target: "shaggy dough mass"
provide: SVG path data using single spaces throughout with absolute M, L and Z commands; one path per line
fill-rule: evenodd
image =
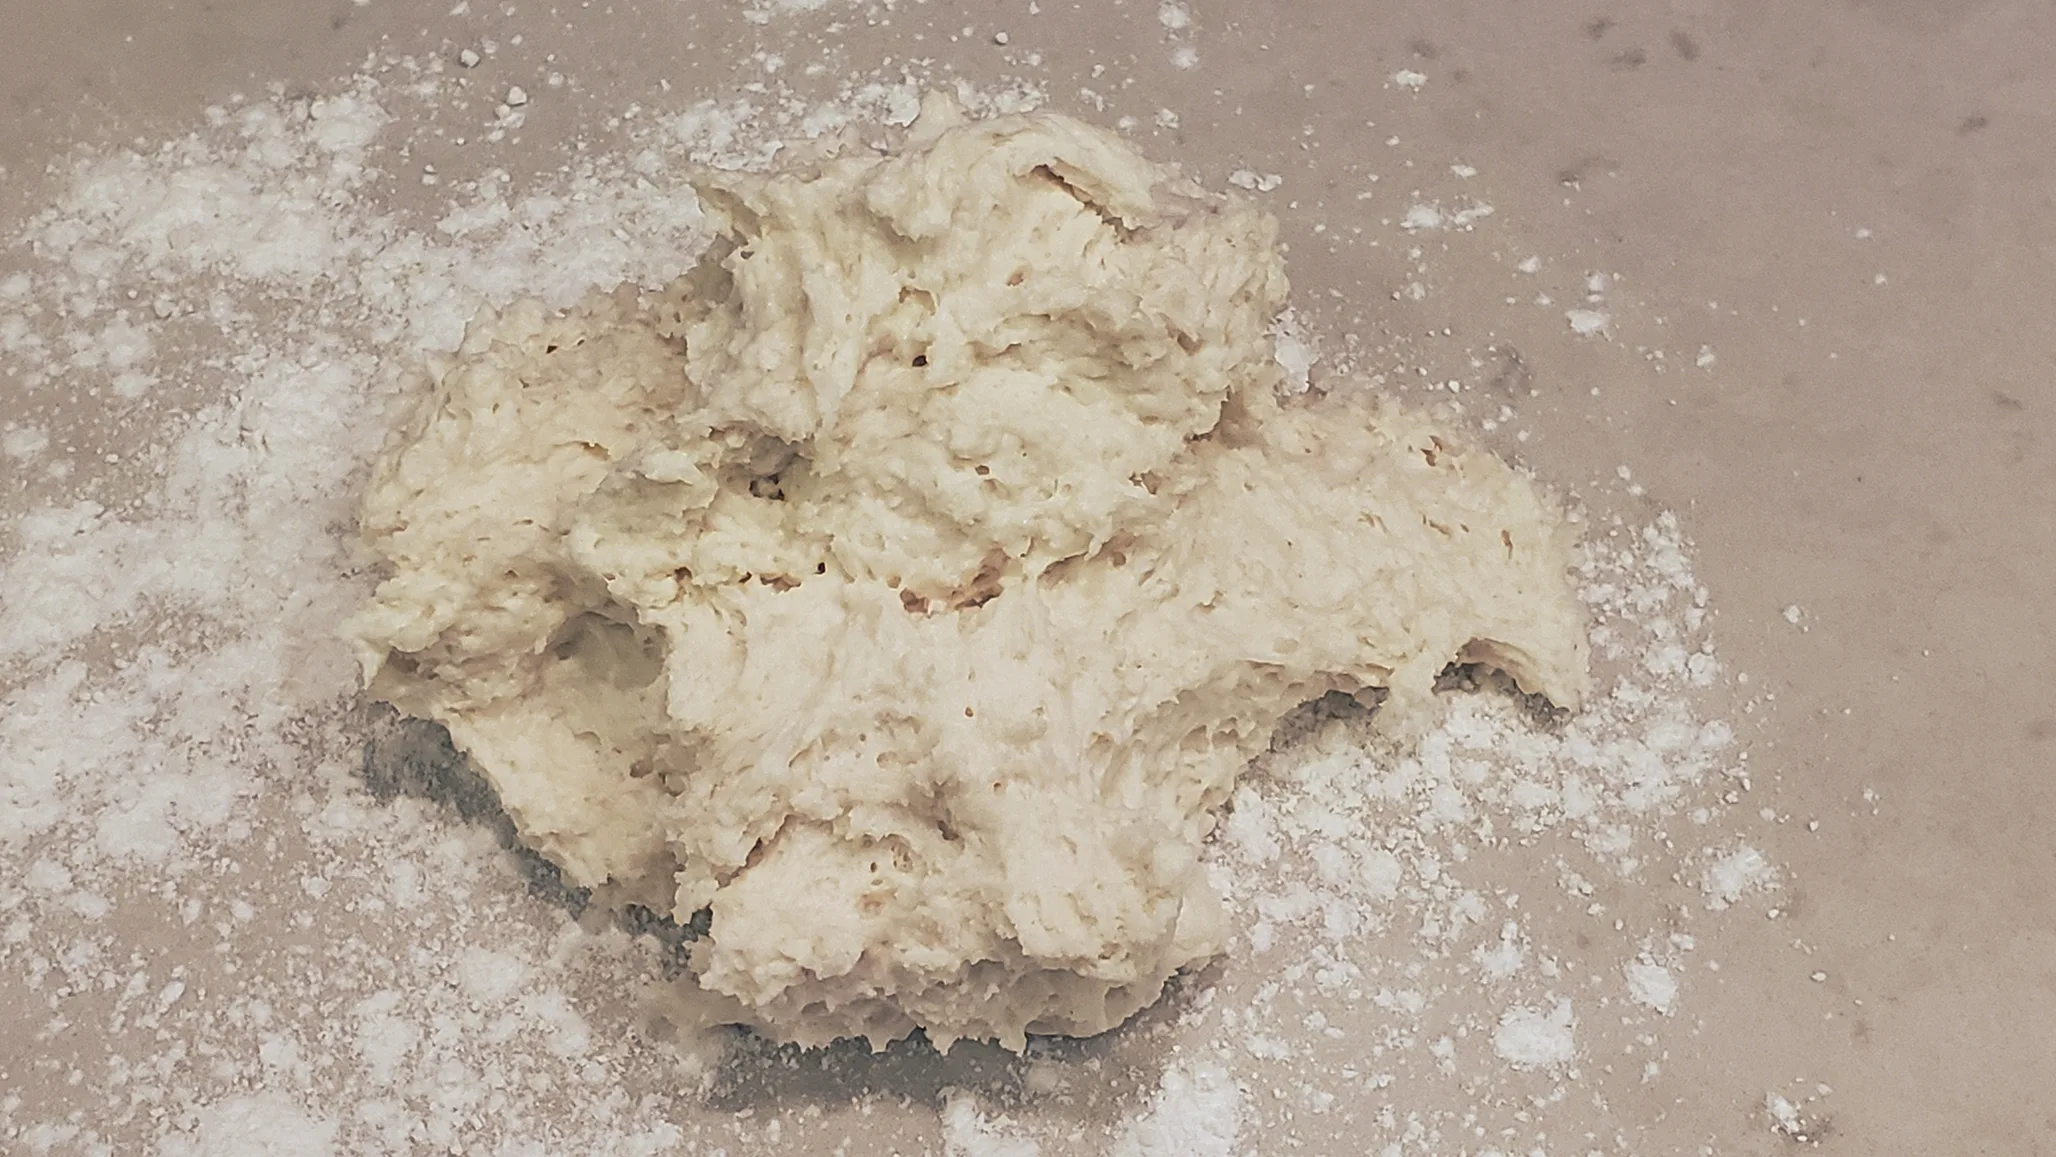
M 1585 690 L 1583 625 L 1566 577 L 1570 537 L 1557 511 L 1508 466 L 1360 389 L 1281 404 L 1270 327 L 1287 287 L 1269 218 L 1153 167 L 1115 137 L 1058 115 L 969 122 L 931 112 L 899 153 L 833 157 L 775 175 L 719 175 L 701 189 L 721 235 L 695 270 L 659 292 L 627 287 L 560 315 L 528 302 L 479 319 L 373 480 L 361 528 L 389 575 L 351 627 L 375 695 L 441 723 L 494 785 L 526 842 L 606 900 L 712 921 L 675 990 L 679 1014 L 808 1044 L 861 1035 L 877 1046 L 922 1027 L 934 1042 L 1102 1032 L 1156 999 L 1170 974 L 1220 952 L 1228 929 L 1198 857 L 1236 775 L 1291 708 L 1333 690 L 1384 699 L 1377 718 L 1402 729 L 1420 721 L 1438 671 L 1454 660 L 1488 664 L 1565 706 Z

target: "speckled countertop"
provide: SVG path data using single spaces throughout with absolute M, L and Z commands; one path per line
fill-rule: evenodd
M 0 44 L 0 640 L 0 1136 L 9 1152 L 1109 1152 L 1625 1153 L 2056 1153 L 2055 710 L 2034 666 L 2056 646 L 2056 150 L 2056 10 L 2019 0 L 1953 5 L 1227 3 L 533 2 L 19 0 Z M 1392 833 L 1344 891 L 1369 914 L 1327 943 L 1288 885 L 1294 869 L 1243 829 L 1223 862 L 1259 876 L 1245 915 L 1313 947 L 1250 944 L 1125 1031 L 1015 1059 L 980 1049 L 798 1057 L 741 1044 L 702 1090 L 694 1062 L 643 1036 L 629 983 L 666 967 L 661 943 L 592 925 L 451 804 L 364 774 L 366 741 L 393 734 L 376 712 L 338 697 L 349 676 L 323 629 L 359 590 L 340 542 L 351 478 L 390 422 L 400 360 L 440 343 L 477 301 L 656 271 L 694 223 L 665 193 L 690 155 L 729 161 L 831 109 L 873 131 L 911 79 L 1121 126 L 1148 153 L 1263 201 L 1281 220 L 1299 318 L 1331 370 L 1352 368 L 1421 403 L 1454 404 L 1477 435 L 1583 503 L 1605 555 L 1583 581 L 1600 609 L 1718 656 L 1703 687 L 1636 670 L 1662 640 L 1635 636 L 1612 672 L 1725 737 L 1664 813 L 1619 813 L 1620 837 L 1541 824 L 1443 764 L 1497 834 L 1460 839 L 1417 813 L 1336 797 L 1350 821 Z M 1275 826 L 1291 838 L 1319 830 L 1303 801 L 1390 780 L 1325 781 L 1281 755 Z M 1549 1033 L 1563 1000 L 1576 1024 L 1573 1053 L 1524 1052 L 1507 1025 Z M 1665 588 L 1673 547 L 1692 577 Z

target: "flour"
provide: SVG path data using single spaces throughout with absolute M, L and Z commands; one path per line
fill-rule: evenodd
M 190 1133 L 176 1133 L 163 1139 L 155 1150 L 156 1157 L 328 1157 L 335 1152 L 336 1123 L 308 1116 L 289 1101 L 270 1095 L 225 1098 L 197 1112 Z
M 1229 184 L 1247 191 L 1268 193 L 1275 190 L 1282 184 L 1283 178 L 1277 174 L 1260 174 L 1250 169 L 1237 169 L 1228 175 L 1227 180 Z
M 1563 998 L 1547 1008 L 1513 1007 L 1503 1015 L 1492 1035 L 1492 1049 L 1497 1056 L 1516 1068 L 1531 1069 L 1567 1064 L 1575 1055 L 1575 1019 L 1571 1002 Z
M 1018 1135 L 1012 1121 L 1003 1115 L 989 1118 L 981 1110 L 974 1096 L 962 1090 L 944 1090 L 941 1114 L 945 1157 L 1041 1157 L 1041 1147 L 1033 1140 Z
M 1129 1123 L 1112 1143 L 1110 1157 L 1232 1157 L 1240 1151 L 1237 1146 L 1243 1120 L 1243 1093 L 1228 1070 L 1217 1063 L 1203 1061 L 1167 1067 L 1146 1111 Z
M 1605 334 L 1614 320 L 1608 311 L 1598 309 L 1580 308 L 1566 311 L 1565 317 L 1571 331 L 1581 337 L 1586 337 Z
M 1445 211 L 1440 205 L 1422 202 L 1411 204 L 1400 220 L 1400 226 L 1410 232 L 1431 232 L 1443 230 L 1469 231 L 1481 219 L 1492 216 L 1496 210 L 1491 204 L 1473 201 L 1460 208 Z
M 1642 959 L 1623 965 L 1623 973 L 1632 999 L 1662 1014 L 1669 1014 L 1675 1008 L 1679 989 L 1677 978 L 1666 966 L 1650 960 Z
M 1157 9 L 1158 22 L 1172 44 L 1170 60 L 1173 67 L 1180 70 L 1189 70 L 1198 67 L 1200 57 L 1196 46 L 1193 41 L 1198 26 L 1191 10 L 1186 4 L 1165 0 Z
M 1720 910 L 1737 903 L 1743 896 L 1772 887 L 1777 877 L 1776 870 L 1759 850 L 1747 845 L 1741 845 L 1725 853 L 1706 865 L 1700 878 L 1700 885 L 1708 909 Z
M 10 512 L 0 537 L 0 989 L 24 1029 L 0 1106 L 0 1138 L 25 1152 L 302 1153 L 475 1150 L 644 1154 L 831 1150 L 859 1127 L 903 1130 L 909 1151 L 945 1143 L 937 1110 L 848 1084 L 824 1101 L 768 1096 L 745 1113 L 697 1107 L 708 1058 L 653 1050 L 628 1012 L 590 994 L 622 991 L 668 967 L 649 939 L 581 927 L 543 898 L 490 835 L 411 795 L 372 799 L 359 776 L 369 722 L 350 705 L 351 668 L 331 631 L 366 588 L 340 543 L 360 476 L 397 413 L 389 366 L 453 349 L 480 306 L 526 295 L 567 306 L 593 287 L 667 281 L 703 234 L 700 207 L 675 181 L 695 149 L 741 165 L 776 156 L 775 141 L 912 118 L 907 73 L 858 76 L 827 103 L 754 91 L 698 122 L 726 140 L 670 131 L 691 101 L 650 107 L 605 147 L 553 155 L 542 179 L 420 182 L 409 134 L 476 132 L 453 103 L 455 79 L 425 58 L 384 60 L 314 99 L 277 92 L 222 104 L 188 134 L 60 157 L 51 207 L 0 223 L 0 369 L 11 403 L 0 430 Z M 1088 1153 L 1165 1138 L 1182 1121 L 1221 1153 L 1341 1145 L 1396 1155 L 1478 1149 L 1467 1120 L 1525 1133 L 1501 1152 L 1553 1151 L 1654 1064 L 1691 1011 L 1699 948 L 1627 900 L 1678 873 L 1696 920 L 1714 900 L 1740 908 L 1778 882 L 1768 857 L 1706 873 L 1744 845 L 1722 796 L 1747 790 L 1743 754 L 1700 699 L 1723 682 L 1681 527 L 1654 515 L 1589 522 L 1579 578 L 1606 681 L 1572 728 L 1540 722 L 1497 690 L 1458 693 L 1410 762 L 1340 722 L 1267 760 L 1209 854 L 1240 924 L 1224 968 L 1173 994 L 1160 1019 L 1117 1035 L 1148 1055 L 1131 1071 L 1091 1056 L 1030 1055 L 1031 1094 L 979 1113 L 990 1144 Z M 1572 1063 L 1516 1070 L 1491 1043 L 1509 1008 L 1550 1014 L 1573 999 Z M 1045 99 L 1032 78 L 968 90 L 981 110 L 1019 110 Z M 1544 864 L 1555 883 L 1512 895 L 1499 883 L 1506 862 Z M 1679 983 L 1668 1019 L 1649 999 L 1662 984 L 1629 963 L 1663 968 Z M 81 423 L 61 400 L 95 390 L 100 420 Z M 731 1064 L 774 1089 L 786 1062 Z M 1318 367 L 1342 368 L 1352 351 L 1326 333 Z M 1618 1079 L 1594 1063 L 1602 1048 L 1632 1047 Z M 1261 856 L 1277 878 L 1252 882 L 1236 860 Z M 1568 942 L 1577 930 L 1597 937 L 1587 966 Z M 1078 1107 L 1118 1120 L 1079 1132 Z

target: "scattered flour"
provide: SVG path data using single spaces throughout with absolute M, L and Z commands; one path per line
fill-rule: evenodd
M 1789 1099 L 1775 1092 L 1766 1093 L 1765 1110 L 1771 1121 L 1772 1131 L 1786 1136 L 1798 1138 L 1804 1131 L 1797 1108 Z
M 1196 21 L 1189 6 L 1174 0 L 1164 0 L 1157 8 L 1158 22 L 1173 45 L 1169 61 L 1179 70 L 1191 70 L 1198 66 L 1199 54 L 1192 40 L 1196 31 Z
M 1819 1113 L 1820 1103 L 1833 1091 L 1828 1085 L 1816 1084 L 1800 1094 L 1798 1102 L 1774 1089 L 1766 1093 L 1763 1104 L 1763 1112 L 1768 1119 L 1770 1132 L 1783 1139 L 1801 1144 L 1817 1144 L 1826 1136 L 1825 1117 Z
M 974 1096 L 961 1089 L 950 1089 L 943 1092 L 941 1113 L 945 1157 L 1041 1157 L 1041 1146 L 1033 1140 L 1019 1135 L 1010 1119 L 1004 1116 L 988 1118 L 981 1110 Z
M 1282 183 L 1283 178 L 1277 174 L 1261 174 L 1249 169 L 1237 169 L 1229 174 L 1227 180 L 1229 184 L 1247 191 L 1268 193 L 1278 188 Z
M 1497 1056 L 1516 1068 L 1531 1069 L 1568 1064 L 1575 1056 L 1575 1020 L 1571 1001 L 1561 998 L 1546 1010 L 1526 1007 L 1512 1007 L 1501 1018 L 1492 1035 L 1492 1048 Z
M 157 144 L 82 150 L 59 164 L 63 188 L 49 209 L 0 223 L 0 372 L 19 392 L 0 435 L 11 479 L 0 558 L 0 993 L 33 1046 L 9 1065 L 0 1144 L 25 1151 L 314 1154 L 401 1151 L 684 1153 L 833 1150 L 848 1121 L 765 1100 L 751 1113 L 700 1110 L 679 1091 L 754 1080 L 776 1090 L 788 1064 L 653 1051 L 628 1010 L 588 1002 L 667 967 L 661 944 L 572 919 L 577 904 L 503 854 L 491 832 L 407 791 L 365 790 L 363 746 L 393 729 L 357 704 L 334 626 L 364 591 L 339 531 L 394 412 L 393 366 L 452 349 L 478 306 L 523 293 L 566 304 L 592 286 L 661 282 L 689 264 L 702 232 L 698 205 L 676 178 L 687 163 L 758 168 L 789 140 L 911 120 L 923 79 L 897 71 L 852 79 L 833 100 L 806 102 L 773 88 L 647 112 L 608 148 L 566 151 L 561 170 L 532 181 L 447 181 L 423 212 L 395 194 L 407 144 L 450 112 L 447 62 L 395 57 L 317 100 L 279 94 L 222 104 L 194 132 Z M 1347 713 L 1316 713 L 1239 789 L 1209 869 L 1242 930 L 1223 968 L 1188 984 L 1126 1038 L 1152 1054 L 1127 1077 L 1069 1057 L 1018 1061 L 1102 1107 L 1157 1086 L 1114 1132 L 1078 1143 L 1067 1115 L 1023 1104 L 994 1116 L 965 1092 L 914 1110 L 952 1155 L 1002 1157 L 1112 1148 L 1124 1157 L 1241 1153 L 1284 1136 L 1402 1156 L 1474 1148 L 1472 1128 L 1497 1128 L 1506 1153 L 1553 1147 L 1636 1079 L 1574 1064 L 1604 1048 L 1658 1055 L 1691 937 L 1663 934 L 1679 893 L 1717 911 L 1776 884 L 1777 871 L 1726 819 L 1748 768 L 1727 725 L 1702 709 L 1721 672 L 1680 526 L 1666 516 L 1590 522 L 1578 579 L 1608 690 L 1571 719 L 1540 718 L 1502 689 L 1453 687 L 1445 720 L 1414 749 L 1382 747 Z M 1045 99 L 1033 82 L 958 90 L 975 113 L 1025 111 Z M 862 1114 L 900 1111 L 859 1065 L 822 1064 Z M 750 19 L 808 13 L 827 0 L 758 0 Z M 107 421 L 83 423 L 61 401 L 93 389 Z M 1280 355 L 1303 381 L 1317 345 L 1305 335 Z M 1166 34 L 1189 37 L 1189 10 L 1162 6 Z M 1573 331 L 1603 334 L 1610 318 L 1574 310 Z M 1509 864 L 1552 882 L 1508 889 Z
M 1305 330 L 1294 312 L 1289 308 L 1280 314 L 1276 326 L 1270 335 L 1275 344 L 1277 362 L 1285 376 L 1279 391 L 1287 396 L 1302 393 L 1311 388 L 1311 371 L 1320 359 L 1319 345 L 1316 337 Z
M 1708 909 L 1719 910 L 1731 906 L 1747 895 L 1769 888 L 1777 879 L 1776 869 L 1760 851 L 1748 845 L 1742 845 L 1722 855 L 1706 866 L 1700 878 L 1700 886 Z
M 1401 227 L 1409 232 L 1431 232 L 1441 230 L 1470 230 L 1479 219 L 1494 215 L 1494 206 L 1480 202 L 1473 202 L 1460 209 L 1446 211 L 1438 205 L 1418 202 L 1409 206 L 1400 221 Z
M 750 0 L 744 11 L 744 18 L 754 24 L 767 24 L 780 17 L 816 12 L 828 7 L 830 0 Z
M 1127 1125 L 1110 1150 L 1112 1157 L 1234 1157 L 1242 1125 L 1244 1095 L 1231 1074 L 1218 1063 L 1199 1062 L 1167 1068 L 1147 1110 Z
M 1636 960 L 1623 965 L 1623 972 L 1631 999 L 1667 1016 L 1675 1008 L 1678 992 L 1678 982 L 1676 976 L 1662 964 L 1647 960 Z
M 1595 309 L 1580 308 L 1566 311 L 1566 320 L 1572 332 L 1582 337 L 1606 334 L 1611 326 L 1612 316 L 1608 311 Z
M 163 1139 L 156 1150 L 157 1157 L 329 1157 L 334 1151 L 335 1123 L 309 1116 L 291 1102 L 276 1095 L 227 1097 L 196 1112 L 192 1131 L 175 1133 Z

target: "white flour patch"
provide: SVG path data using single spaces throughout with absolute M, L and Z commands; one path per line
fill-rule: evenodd
M 817 12 L 829 6 L 831 0 L 753 0 L 744 8 L 744 17 L 752 23 L 767 24 L 777 18 Z
M 1623 966 L 1623 972 L 1627 985 L 1629 996 L 1637 1002 L 1662 1014 L 1669 1014 L 1675 1006 L 1678 994 L 1678 982 L 1676 976 L 1664 965 L 1648 960 L 1635 960 Z
M 333 1122 L 311 1117 L 289 1101 L 273 1095 L 225 1098 L 196 1112 L 192 1132 L 175 1133 L 163 1139 L 156 1151 L 158 1157 L 328 1157 L 335 1152 L 334 1141 L 337 1129 Z
M 1436 230 L 1445 226 L 1447 220 L 1438 206 L 1425 203 L 1415 203 L 1409 207 L 1400 222 L 1401 226 L 1409 231 Z
M 1261 174 L 1249 169 L 1237 169 L 1229 174 L 1227 181 L 1230 185 L 1247 191 L 1267 193 L 1275 190 L 1282 184 L 1283 178 L 1277 174 Z
M 1311 370 L 1321 360 L 1318 340 L 1303 328 L 1295 312 L 1289 308 L 1281 314 L 1271 335 L 1276 345 L 1276 360 L 1286 376 L 1282 391 L 1288 394 L 1301 394 L 1312 387 Z
M 958 1089 L 944 1090 L 941 1114 L 945 1157 L 1041 1157 L 1041 1148 L 1034 1140 L 1019 1136 L 1012 1121 L 1004 1116 L 989 1118 L 981 1109 L 972 1094 Z
M 1777 871 L 1760 851 L 1747 845 L 1742 845 L 1722 855 L 1706 866 L 1700 878 L 1700 885 L 1708 909 L 1720 910 L 1733 905 L 1745 896 L 1768 889 L 1777 879 Z
M 1447 211 L 1435 204 L 1418 202 L 1409 206 L 1400 221 L 1401 227 L 1409 232 L 1430 232 L 1442 230 L 1470 230 L 1478 221 L 1495 213 L 1494 206 L 1480 202 L 1472 202 L 1461 208 Z
M 1613 316 L 1605 310 L 1579 308 L 1566 311 L 1565 317 L 1571 331 L 1578 336 L 1584 337 L 1605 334 L 1611 325 Z
M 0 433 L 0 454 L 5 454 L 8 458 L 20 461 L 32 460 L 42 454 L 49 445 L 48 435 L 42 428 L 31 426 L 14 426 Z
M 1515 1007 L 1504 1013 L 1492 1034 L 1492 1046 L 1495 1054 L 1513 1067 L 1525 1069 L 1540 1068 L 1568 1064 L 1575 1055 L 1575 1020 L 1571 1002 L 1563 998 L 1546 1009 Z
M 1174 0 L 1164 0 L 1157 8 L 1157 19 L 1172 47 L 1170 58 L 1172 66 L 1183 71 L 1197 68 L 1200 59 L 1198 51 L 1192 41 L 1196 31 L 1196 21 L 1189 6 Z
M 1146 1111 L 1129 1123 L 1113 1143 L 1111 1157 L 1233 1157 L 1241 1131 L 1244 1095 L 1226 1069 L 1214 1063 L 1201 1062 L 1188 1065 L 1174 1065 L 1165 1071 Z

